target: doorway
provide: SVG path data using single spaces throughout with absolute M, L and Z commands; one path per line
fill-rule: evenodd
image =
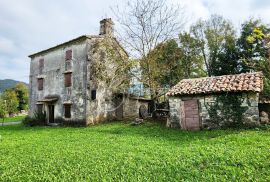
M 52 105 L 48 105 L 48 115 L 49 123 L 54 123 L 55 122 L 54 117 L 54 107 L 56 106 Z
M 185 101 L 184 102 L 184 110 L 183 125 L 183 129 L 188 130 L 199 130 L 200 128 L 200 122 L 199 113 L 198 100 L 187 100 Z
M 124 111 L 123 106 L 123 95 L 117 95 L 115 99 L 115 105 L 116 111 L 115 109 L 116 118 L 120 120 L 124 119 L 123 118 L 123 109 Z

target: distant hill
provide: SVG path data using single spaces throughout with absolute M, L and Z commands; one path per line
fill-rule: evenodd
M 14 86 L 18 83 L 22 83 L 26 85 L 27 86 L 29 85 L 23 82 L 18 81 L 10 79 L 3 79 L 5 80 L 0 80 L 0 93 L 9 88 L 15 87 Z

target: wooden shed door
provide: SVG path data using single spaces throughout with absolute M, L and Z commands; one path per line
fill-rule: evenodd
M 186 100 L 188 101 L 184 101 L 184 116 L 183 129 L 190 130 L 199 130 L 200 128 L 199 110 L 198 107 L 198 100 Z

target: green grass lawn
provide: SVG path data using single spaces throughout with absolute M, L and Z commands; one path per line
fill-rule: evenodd
M 3 122 L 12 122 L 21 121 L 27 116 L 16 116 L 14 117 L 4 118 L 4 121 L 1 117 L 0 119 L 0 123 Z
M 75 128 L 25 127 L 18 125 L 0 127 L 0 181 L 114 181 L 230 181 L 270 181 L 270 130 L 226 130 L 187 132 L 174 129 L 168 129 L 156 124 L 150 123 L 139 126 L 132 126 L 128 124 L 118 123 L 112 123 L 84 128 Z

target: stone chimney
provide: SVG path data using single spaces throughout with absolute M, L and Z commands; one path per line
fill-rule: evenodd
M 100 21 L 100 31 L 99 35 L 106 35 L 113 36 L 113 30 L 114 32 L 113 28 L 114 30 L 114 24 L 111 18 L 107 18 Z

